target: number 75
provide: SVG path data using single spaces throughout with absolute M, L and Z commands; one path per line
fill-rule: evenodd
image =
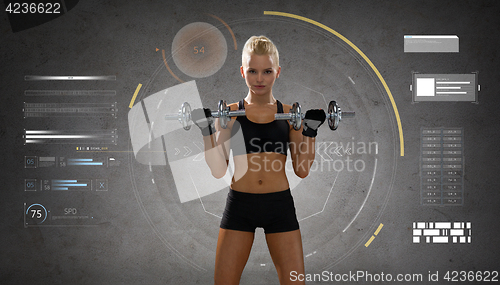
M 31 210 L 32 214 L 32 218 L 35 218 L 35 215 L 37 219 L 41 218 L 42 216 L 41 210 Z

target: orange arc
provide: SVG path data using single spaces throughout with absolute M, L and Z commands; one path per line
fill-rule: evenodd
M 167 62 L 165 55 L 165 50 L 162 50 L 162 54 L 165 65 L 168 70 L 173 77 L 182 83 L 186 82 L 182 80 L 177 76 L 175 75 L 168 65 Z
M 220 18 L 216 16 L 211 14 L 206 14 L 218 20 L 223 24 L 225 25 L 225 26 L 229 31 L 233 39 L 234 45 L 234 49 L 237 50 L 237 44 L 234 34 L 232 30 L 227 23 Z

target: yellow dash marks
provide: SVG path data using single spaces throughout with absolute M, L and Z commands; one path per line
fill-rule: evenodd
M 378 227 L 377 229 L 371 237 L 367 242 L 366 244 L 365 242 L 365 247 L 368 247 L 375 238 L 375 236 L 377 236 L 381 230 L 383 226 L 382 222 Z
M 378 235 L 378 234 L 382 228 L 383 226 L 382 222 L 377 229 L 374 234 L 375 236 Z
M 365 247 L 368 247 L 375 238 L 373 235 L 371 237 L 365 245 Z
M 139 83 L 135 91 L 131 101 L 129 105 L 129 108 L 132 108 L 136 99 L 137 96 L 142 86 L 143 85 Z
M 271 15 L 287 17 L 296 19 L 310 23 L 319 27 L 333 34 L 342 40 L 354 49 L 368 64 L 373 70 L 377 76 L 384 87 L 388 95 L 394 110 L 395 116 L 397 121 L 400 139 L 400 155 L 404 157 L 404 143 L 403 132 L 400 118 L 398 110 L 395 102 L 391 92 L 388 86 L 383 78 L 380 73 L 374 65 L 362 51 L 350 41 L 339 33 L 325 25 L 313 20 L 300 16 L 292 14 L 280 12 L 270 11 L 264 11 L 264 15 Z

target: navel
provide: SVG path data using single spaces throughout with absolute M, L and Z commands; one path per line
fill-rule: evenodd
M 264 182 L 261 180 L 258 181 L 259 185 L 260 185 Z

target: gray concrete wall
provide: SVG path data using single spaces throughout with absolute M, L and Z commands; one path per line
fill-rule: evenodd
M 161 124 L 162 112 L 175 112 L 179 107 L 172 102 L 185 101 L 176 93 L 163 94 L 161 112 L 156 116 L 144 98 L 187 81 L 195 80 L 199 94 L 181 95 L 214 110 L 219 99 L 235 102 L 246 96 L 246 87 L 239 74 L 242 47 L 249 35 L 268 35 L 279 47 L 282 72 L 274 87 L 275 97 L 288 104 L 298 101 L 305 110 L 320 107 L 326 109 L 329 100 L 336 100 L 343 110 L 356 111 L 356 118 L 343 120 L 338 130 L 332 133 L 325 124 L 318 134 L 317 168 L 303 181 L 289 175 L 303 238 L 306 274 L 363 272 L 373 274 L 421 274 L 427 284 L 430 273 L 439 273 L 439 285 L 447 271 L 499 271 L 499 226 L 495 219 L 500 213 L 496 161 L 498 157 L 498 51 L 499 3 L 492 1 L 245 1 L 238 2 L 180 1 L 80 1 L 73 9 L 51 21 L 19 32 L 12 32 L 6 12 L 0 18 L 0 49 L 2 72 L 0 127 L 2 151 L 0 241 L 1 247 L 0 284 L 211 284 L 219 224 L 227 193 L 227 182 L 204 180 L 197 169 L 203 164 L 198 146 L 201 140 L 197 129 L 186 132 L 175 122 L 166 129 L 154 129 L 152 165 L 139 163 L 134 156 L 129 127 L 133 122 L 150 129 L 152 121 Z M 460 128 L 463 132 L 463 206 L 425 206 L 421 204 L 421 133 L 423 128 Z M 478 72 L 478 104 L 469 102 L 413 102 L 410 87 L 413 72 L 433 74 L 460 74 Z M 23 118 L 23 103 L 117 103 L 117 116 Z M 25 130 L 63 130 L 94 131 L 115 129 L 119 133 L 116 144 L 81 142 L 66 144 L 25 144 Z M 439 244 L 412 241 L 415 222 L 471 222 L 471 242 Z M 278 284 L 277 276 L 266 246 L 263 232 L 260 228 L 240 284 Z M 458 35 L 459 53 L 404 53 L 404 35 Z M 193 58 L 195 46 L 187 46 L 193 54 L 172 50 L 172 43 L 183 27 L 194 22 L 205 22 L 215 27 L 217 35 L 199 39 L 194 45 L 207 47 L 201 58 Z M 26 156 L 55 157 L 59 163 L 71 158 L 115 159 L 119 166 L 75 166 L 26 168 Z M 90 180 L 93 186 L 87 191 L 41 191 L 45 179 Z M 25 90 L 116 90 L 116 96 L 25 96 Z M 117 76 L 111 81 L 25 81 L 27 75 Z M 288 17 L 264 15 L 264 11 L 278 11 L 302 16 L 327 26 L 342 35 L 346 40 L 314 24 Z M 27 208 L 35 204 L 43 205 L 48 212 L 46 221 L 31 219 Z M 147 111 L 148 117 L 129 117 L 129 106 L 138 84 L 143 84 L 133 104 L 141 112 Z M 207 192 L 200 198 L 181 203 L 178 193 L 195 189 Z M 38 192 L 25 191 L 27 179 L 36 179 Z M 193 189 L 177 187 L 182 179 L 192 179 Z M 108 147 L 99 151 L 79 151 L 77 147 Z M 108 191 L 97 191 L 101 181 L 108 181 Z M 70 215 L 86 217 L 76 220 L 52 218 Z M 402 135 L 395 114 L 395 105 L 399 113 Z M 376 283 L 360 278 L 358 283 Z M 347 40 L 357 47 L 366 57 L 362 56 Z M 168 72 L 162 52 L 172 73 Z M 219 53 L 209 53 L 214 46 Z

